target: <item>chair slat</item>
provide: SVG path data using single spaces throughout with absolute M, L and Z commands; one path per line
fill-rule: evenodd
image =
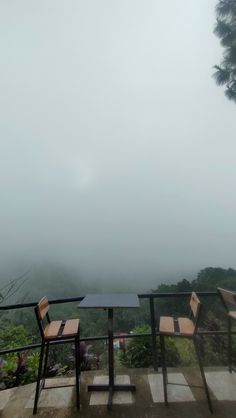
M 191 336 L 194 334 L 195 326 L 193 322 L 193 321 L 188 318 L 184 318 L 180 317 L 181 318 L 178 318 L 179 331 L 181 335 L 186 336 Z
M 198 298 L 198 297 L 195 292 L 192 292 L 190 301 L 190 305 L 194 318 L 195 318 L 195 320 L 198 315 L 200 307 L 201 304 L 199 299 Z
M 80 322 L 79 319 L 70 319 L 72 320 L 67 320 L 63 329 L 62 336 L 74 336 L 78 334 L 79 322 Z
M 44 333 L 45 339 L 52 339 L 58 336 L 59 332 L 62 322 L 61 320 L 57 321 L 53 321 L 47 324 L 45 328 Z
M 160 319 L 159 331 L 162 333 L 170 334 L 174 334 L 174 321 L 172 317 L 167 317 L 161 316 Z
M 49 303 L 47 297 L 43 297 L 39 302 L 37 306 L 38 313 L 40 318 L 41 319 L 43 320 L 47 313 L 49 309 Z

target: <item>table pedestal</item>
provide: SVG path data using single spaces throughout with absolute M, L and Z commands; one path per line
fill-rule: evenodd
M 130 391 L 134 392 L 136 390 L 136 386 L 135 385 L 127 384 L 115 384 L 114 381 L 114 359 L 113 336 L 113 310 L 112 308 L 108 308 L 108 348 L 109 370 L 109 383 L 107 384 L 96 384 L 88 385 L 88 391 L 109 391 L 108 404 L 108 409 L 111 408 L 112 402 L 112 398 L 115 391 Z

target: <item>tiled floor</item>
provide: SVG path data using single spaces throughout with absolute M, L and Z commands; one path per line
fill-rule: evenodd
M 110 412 L 113 417 L 141 418 L 161 416 L 162 418 L 169 417 L 187 418 L 210 417 L 204 391 L 200 388 L 197 393 L 189 387 L 187 383 L 190 379 L 192 385 L 193 378 L 198 371 L 194 372 L 192 376 L 188 371 L 181 373 L 177 371 L 170 370 L 168 374 L 168 381 L 173 384 L 168 385 L 168 392 L 169 408 L 165 407 L 164 402 L 162 376 L 160 372 L 156 373 L 143 369 L 142 371 L 133 369 L 116 377 L 116 383 L 121 384 L 135 383 L 137 392 L 115 392 L 113 400 L 114 406 Z M 214 417 L 231 418 L 235 416 L 236 404 L 236 374 L 223 370 L 206 372 L 207 381 L 210 389 L 214 407 Z M 40 398 L 38 411 L 40 416 L 57 418 L 66 417 L 77 417 L 78 413 L 75 407 L 75 387 L 56 388 L 43 391 Z M 34 397 L 35 383 L 27 386 L 0 391 L 0 416 L 4 418 L 27 418 L 32 416 L 32 412 Z M 87 392 L 87 384 L 96 383 L 107 383 L 109 377 L 99 372 L 82 373 L 81 394 L 81 408 L 78 416 L 87 418 L 107 416 L 107 410 L 106 406 L 108 398 L 108 392 Z M 47 381 L 48 385 L 72 384 L 74 380 L 68 378 L 60 379 L 56 378 Z M 201 382 L 198 375 L 198 383 Z

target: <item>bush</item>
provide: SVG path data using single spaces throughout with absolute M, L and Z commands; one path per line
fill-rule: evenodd
M 180 365 L 185 367 L 192 366 L 197 366 L 198 364 L 194 347 L 193 342 L 192 340 L 189 340 L 185 338 L 176 338 L 174 342 L 175 346 L 178 351 L 179 355 Z
M 122 365 L 132 368 L 151 367 L 153 366 L 153 361 L 152 342 L 151 337 L 144 336 L 131 339 L 128 343 L 126 350 L 120 353 L 119 358 Z M 177 366 L 180 362 L 180 358 L 178 352 L 174 343 L 173 339 L 169 338 L 165 338 L 166 348 L 166 361 L 169 366 Z M 145 325 L 138 327 L 134 328 L 133 333 L 136 334 L 143 334 L 150 333 L 151 329 L 149 325 Z M 159 338 L 157 341 L 157 347 L 159 347 Z
M 119 357 L 121 364 L 127 367 L 132 367 L 136 368 L 147 367 L 151 366 L 153 363 L 152 346 L 151 337 L 142 336 L 144 337 L 139 337 L 131 339 L 129 341 L 126 349 L 121 352 Z M 144 334 L 150 332 L 150 326 L 146 325 L 134 328 L 133 333 L 136 334 Z
M 29 354 L 25 352 L 21 352 L 19 353 L 12 353 L 5 355 L 4 359 L 1 357 L 0 366 L 0 388 L 3 389 L 12 387 L 17 386 L 21 384 L 28 383 L 35 381 L 37 374 L 38 366 L 38 362 L 39 358 L 38 353 L 33 353 Z M 6 325 L 8 326 L 3 326 L 0 330 L 0 345 L 3 349 L 20 347 L 29 344 L 31 340 L 27 333 L 25 329 L 22 325 L 15 326 L 11 325 Z

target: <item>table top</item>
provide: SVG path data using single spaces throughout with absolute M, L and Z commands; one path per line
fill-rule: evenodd
M 90 294 L 86 295 L 84 299 L 79 303 L 79 308 L 136 308 L 140 307 L 139 300 L 137 294 L 126 293 L 124 294 L 113 293 L 111 294 Z

